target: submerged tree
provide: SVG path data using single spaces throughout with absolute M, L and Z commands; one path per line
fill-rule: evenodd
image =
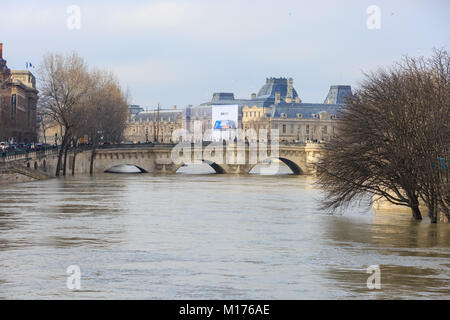
M 449 56 L 447 52 L 436 50 L 434 56 L 428 60 L 421 58 L 408 58 L 388 69 L 367 75 L 356 95 L 347 100 L 345 109 L 341 112 L 338 122 L 336 135 L 324 146 L 324 155 L 318 164 L 318 182 L 326 192 L 323 202 L 325 208 L 336 209 L 350 204 L 352 200 L 362 199 L 369 194 L 378 198 L 383 198 L 394 204 L 410 207 L 414 218 L 422 219 L 418 201 L 423 200 L 428 208 L 431 221 L 436 223 L 439 210 L 449 217 L 449 193 L 448 172 L 449 146 L 449 122 L 450 116 L 449 89 Z
M 80 102 L 87 94 L 90 87 L 90 78 L 87 66 L 84 60 L 75 52 L 65 56 L 61 54 L 49 54 L 45 55 L 39 71 L 40 92 L 39 97 L 40 110 L 63 127 L 63 137 L 57 163 L 56 172 L 57 177 L 60 173 L 62 159 L 70 141 L 71 131 L 76 123 L 75 118 L 76 108 Z
M 67 155 L 70 147 L 74 147 L 72 162 L 72 175 L 75 171 L 75 162 L 77 151 L 76 147 L 79 139 L 87 135 L 92 146 L 91 173 L 97 145 L 102 141 L 116 142 L 121 140 L 122 134 L 125 128 L 128 114 L 127 99 L 114 75 L 110 72 L 97 70 L 90 72 L 84 60 L 76 52 L 66 56 L 59 54 L 49 54 L 45 56 L 40 71 L 40 111 L 49 118 L 63 127 L 63 137 L 58 157 L 56 176 L 59 176 L 61 170 L 66 174 Z
M 123 92 L 117 79 L 113 74 L 107 71 L 96 70 L 91 75 L 94 82 L 89 95 L 84 105 L 85 119 L 85 123 L 84 132 L 87 134 L 92 145 L 92 150 L 90 166 L 90 174 L 93 174 L 93 167 L 96 150 L 100 142 L 120 142 L 122 139 L 122 134 L 126 127 L 128 114 L 127 97 Z

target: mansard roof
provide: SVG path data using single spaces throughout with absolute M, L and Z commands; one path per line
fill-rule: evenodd
M 183 114 L 183 110 L 181 109 L 163 109 L 159 110 L 159 120 L 162 121 L 176 121 L 178 117 L 182 116 Z M 153 121 L 157 119 L 158 117 L 158 113 L 156 110 L 152 110 L 147 112 L 145 111 L 137 113 L 134 118 L 137 121 L 148 121 Z
M 272 105 L 270 116 L 274 118 L 281 118 L 284 113 L 286 118 L 298 118 L 298 114 L 302 114 L 302 118 L 313 118 L 313 114 L 318 114 L 321 112 L 326 111 L 332 115 L 336 115 L 343 106 L 338 104 L 331 104 L 309 103 L 279 103 L 281 104 Z
M 332 85 L 326 98 L 325 99 L 324 103 L 327 104 L 344 104 L 347 98 L 352 96 L 352 93 L 351 86 L 347 85 Z
M 289 96 L 294 99 L 298 97 L 296 90 L 292 86 L 293 81 L 290 77 L 289 79 L 285 78 L 267 78 L 265 83 L 258 92 L 257 97 L 262 98 L 275 98 L 275 93 L 279 91 L 281 99 L 284 99 Z M 290 89 L 293 91 L 289 92 L 289 90 Z

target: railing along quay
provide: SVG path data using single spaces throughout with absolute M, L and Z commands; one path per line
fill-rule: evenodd
M 36 158 L 41 158 L 54 153 L 58 151 L 59 150 L 55 147 L 51 148 L 48 148 L 36 151 L 23 150 L 11 152 L 0 152 L 0 164 L 5 163 L 12 162 L 20 160 L 30 160 Z

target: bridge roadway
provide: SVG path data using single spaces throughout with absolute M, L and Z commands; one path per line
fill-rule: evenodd
M 96 151 L 94 159 L 94 173 L 102 173 L 115 166 L 124 164 L 137 166 L 142 172 L 155 173 L 174 173 L 182 166 L 186 164 L 203 162 L 209 164 L 217 173 L 238 174 L 248 174 L 256 164 L 267 164 L 269 160 L 278 159 L 284 163 L 296 174 L 315 174 L 315 165 L 321 153 L 321 144 L 281 144 L 272 146 L 263 144 L 239 144 L 215 145 L 210 144 L 196 145 L 188 143 L 183 145 L 167 144 L 134 144 L 102 145 Z M 15 167 L 17 172 L 18 166 L 25 167 L 50 177 L 55 176 L 58 151 L 56 149 L 4 157 L 0 157 L 0 168 L 4 169 Z M 92 150 L 84 148 L 77 151 L 74 174 L 85 174 L 89 173 L 90 162 Z M 71 173 L 74 150 L 70 150 L 67 159 L 67 171 Z

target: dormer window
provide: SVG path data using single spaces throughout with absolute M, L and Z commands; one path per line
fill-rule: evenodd
M 281 113 L 281 118 L 287 118 L 287 114 L 285 113 Z
M 298 113 L 297 116 L 297 118 L 301 119 L 302 118 L 302 114 L 300 113 Z
M 313 119 L 314 118 L 318 118 L 318 115 L 316 114 L 312 114 Z

